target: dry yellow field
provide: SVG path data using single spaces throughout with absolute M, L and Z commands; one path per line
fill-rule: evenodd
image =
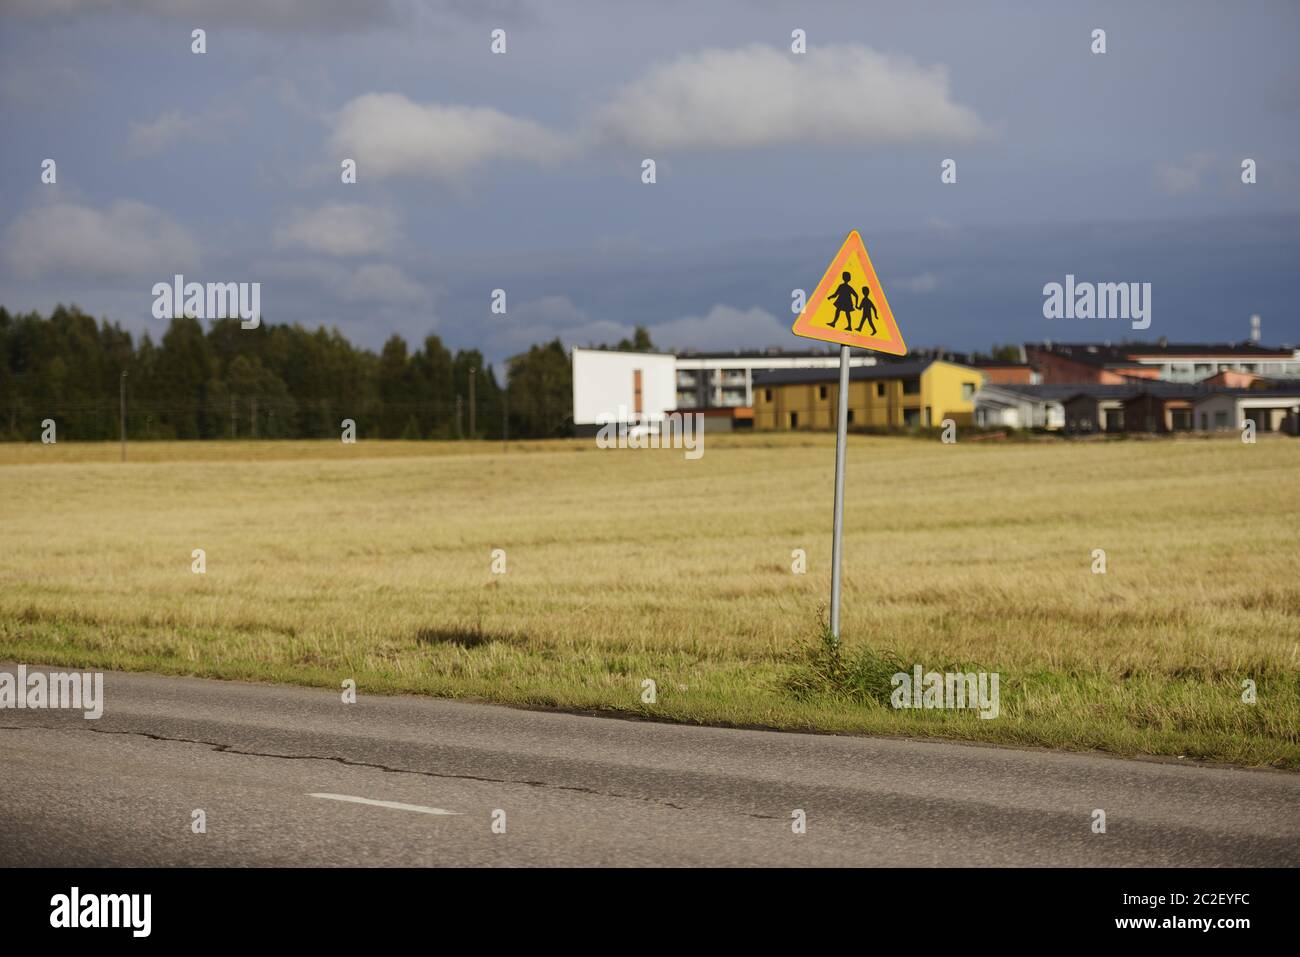
M 929 669 L 998 672 L 1002 713 L 987 721 L 968 711 L 901 711 L 849 687 L 810 682 L 829 579 L 833 435 L 709 436 L 698 462 L 672 450 L 598 450 L 593 440 L 501 444 L 369 442 L 154 443 L 133 445 L 124 464 L 116 444 L 0 445 L 0 658 L 25 662 L 332 685 L 354 677 L 360 694 L 394 691 L 481 698 L 523 705 L 622 711 L 677 720 L 830 731 L 922 735 L 1300 768 L 1300 442 L 1212 440 L 940 444 L 937 440 L 853 437 L 848 452 L 844 621 L 845 655 L 871 649 Z M 807 574 L 792 573 L 793 550 L 807 552 Z M 1106 574 L 1093 574 L 1093 549 L 1106 550 Z M 206 574 L 191 571 L 195 548 L 206 553 Z M 493 574 L 493 549 L 505 550 L 505 574 Z M 656 682 L 656 702 L 641 700 L 644 680 Z M 1256 683 L 1257 701 L 1242 701 L 1246 680 Z

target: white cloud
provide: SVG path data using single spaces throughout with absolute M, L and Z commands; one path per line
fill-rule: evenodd
M 785 144 L 807 144 L 858 149 L 915 142 L 967 140 L 983 133 L 985 126 L 973 111 L 950 100 L 947 70 L 941 66 L 923 68 L 909 58 L 887 56 L 861 46 L 816 46 L 805 55 L 793 55 L 762 44 L 734 50 L 708 49 L 651 69 L 645 76 L 622 89 L 596 113 L 598 135 L 631 146 L 648 149 L 709 150 L 749 149 Z
M 154 120 L 142 123 L 132 123 L 128 138 L 128 146 L 133 153 L 140 155 L 158 152 L 195 131 L 195 121 L 184 117 L 179 110 L 171 110 L 163 113 Z
M 576 306 L 567 296 L 553 295 L 531 300 L 508 308 L 508 314 L 513 322 L 558 329 L 588 322 L 588 315 Z
M 541 341 L 550 341 L 557 334 L 569 346 L 592 346 L 607 345 L 612 346 L 625 339 L 632 339 L 636 327 L 606 319 L 587 321 L 579 325 L 566 329 L 561 332 L 547 336 Z
M 357 302 L 372 302 L 394 304 L 414 304 L 429 301 L 429 292 L 418 283 L 408 278 L 400 268 L 389 264 L 367 264 L 359 267 L 341 284 L 340 293 L 345 300 Z
M 634 335 L 635 325 L 605 318 L 593 318 L 565 296 L 549 296 L 510 306 L 506 317 L 492 317 L 496 326 L 492 336 L 499 348 L 508 351 L 522 351 L 532 344 L 550 341 L 558 336 L 568 346 L 613 345 Z M 706 351 L 719 351 L 780 345 L 796 347 L 790 330 L 794 317 L 784 324 L 778 318 L 759 308 L 744 310 L 717 304 L 705 316 L 682 317 L 647 327 L 656 349 L 694 349 Z
M 735 50 L 706 50 L 651 69 L 596 110 L 587 129 L 572 134 L 553 131 L 534 121 L 489 108 L 413 101 L 400 93 L 367 93 L 348 101 L 335 115 L 328 145 L 334 155 L 358 160 L 358 177 L 410 176 L 455 181 L 479 166 L 499 159 L 548 164 L 603 141 L 649 149 L 751 149 L 792 143 L 857 149 L 919 142 L 968 140 L 985 132 L 985 126 L 972 110 L 951 101 L 945 67 L 923 68 L 907 58 L 886 56 L 860 46 L 822 46 L 803 56 L 788 55 L 771 47 L 755 45 Z
M 178 109 L 164 111 L 154 120 L 132 124 L 128 136 L 128 149 L 135 155 L 146 155 L 160 152 L 181 141 L 210 140 L 220 136 L 225 125 L 240 115 L 238 110 L 228 109 L 187 117 Z
M 31 57 L 22 62 L 10 55 L 0 67 L 0 98 L 25 107 L 42 107 L 48 109 L 53 101 L 75 96 L 85 96 L 92 86 L 87 77 L 71 65 L 52 62 L 46 57 Z
M 271 260 L 262 265 L 260 274 L 272 279 L 293 283 L 307 283 L 320 287 L 332 300 L 377 305 L 403 306 L 416 305 L 427 306 L 433 303 L 435 295 L 427 286 L 412 279 L 398 266 L 386 263 L 370 263 L 354 267 L 331 261 L 315 260 Z
M 508 300 L 508 312 L 503 316 L 489 315 L 484 301 L 485 327 L 496 350 L 511 354 L 525 351 L 534 344 L 549 342 L 557 337 L 569 347 L 615 343 L 632 335 L 634 327 L 609 320 L 594 320 L 565 295 L 551 295 L 516 303 Z
M 707 315 L 700 317 L 683 317 L 649 327 L 650 338 L 658 348 L 676 349 L 693 348 L 705 351 L 717 351 L 782 345 L 793 348 L 791 328 L 794 317 L 784 323 L 768 312 L 756 307 L 744 310 L 721 304 L 713 306 Z
M 1156 172 L 1157 180 L 1160 186 L 1165 192 L 1176 195 L 1185 194 L 1198 191 L 1201 187 L 1201 176 L 1212 167 L 1215 161 L 1211 154 L 1203 152 L 1192 155 L 1181 163 L 1175 164 L 1166 163 L 1158 166 Z
M 335 203 L 310 211 L 300 210 L 295 212 L 289 221 L 275 228 L 272 241 L 280 248 L 296 247 L 332 256 L 346 256 L 369 255 L 388 250 L 398 237 L 397 216 L 392 210 L 353 204 Z
M 951 222 L 941 217 L 936 217 L 932 216 L 926 221 L 925 228 L 938 237 L 946 239 L 956 236 L 958 232 L 958 227 Z
M 357 159 L 359 179 L 369 176 L 380 178 L 404 175 L 452 181 L 488 161 L 507 159 L 547 162 L 567 153 L 566 140 L 530 120 L 513 117 L 491 108 L 419 103 L 397 93 L 369 93 L 347 102 L 338 113 L 330 139 L 330 147 L 337 156 Z
M 925 272 L 920 274 L 902 279 L 900 285 L 914 293 L 929 293 L 937 289 L 939 285 L 939 278 L 933 272 Z
M 3 257 L 10 270 L 21 279 L 55 275 L 87 279 L 108 279 L 144 276 L 166 277 L 193 267 L 198 261 L 199 246 L 189 231 L 156 208 L 134 201 L 117 201 L 104 210 L 68 202 L 59 202 L 30 209 L 19 215 L 4 232 Z

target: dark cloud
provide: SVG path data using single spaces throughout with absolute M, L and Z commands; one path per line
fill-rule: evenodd
M 1278 121 L 1279 104 L 1294 101 L 1300 8 L 1262 5 L 1248 16 L 1204 1 L 1180 4 L 1176 37 L 1166 11 L 1144 5 L 1071 7 L 945 2 L 868 9 L 860 4 L 719 3 L 703 18 L 688 5 L 378 0 L 19 0 L 5 4 L 0 40 L 0 127 L 16 148 L 0 152 L 0 304 L 28 310 L 70 301 L 136 329 L 148 328 L 149 283 L 169 277 L 171 260 L 202 281 L 262 281 L 268 320 L 334 324 L 370 347 L 397 331 L 414 340 L 432 332 L 500 359 L 539 339 L 611 343 L 641 324 L 672 346 L 801 345 L 789 334 L 791 289 L 811 288 L 850 227 L 863 232 L 909 343 L 971 348 L 1024 339 L 1124 337 L 1119 326 L 1043 320 L 1041 286 L 1064 277 L 1153 283 L 1153 337 L 1240 339 L 1248 315 L 1260 312 L 1269 341 L 1297 340 L 1295 263 L 1300 244 L 1300 126 Z M 1111 53 L 1088 52 L 1090 26 L 1104 15 Z M 803 60 L 786 51 L 792 27 L 806 29 L 810 51 Z M 58 187 L 39 183 L 41 158 L 58 159 Z M 209 30 L 209 54 L 190 54 L 189 29 Z M 510 316 L 491 316 L 491 289 L 508 290 Z M 493 56 L 488 33 L 506 28 L 510 52 Z M 1258 162 L 1258 184 L 1240 183 L 1241 158 Z M 344 157 L 359 159 L 356 185 L 339 181 Z M 658 183 L 640 182 L 643 158 L 657 159 Z M 957 183 L 940 183 L 940 163 L 955 159 Z
M 396 23 L 405 5 L 399 0 L 220 0 L 216 3 L 209 0 L 12 0 L 3 7 L 3 13 L 21 18 L 67 20 L 80 19 L 90 15 L 132 16 L 183 23 L 193 28 L 222 28 L 274 32 L 339 33 Z

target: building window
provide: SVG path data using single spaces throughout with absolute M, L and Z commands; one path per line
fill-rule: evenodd
M 789 412 L 790 423 L 790 427 L 793 429 L 798 427 L 798 412 Z
M 962 382 L 962 397 L 963 401 L 973 401 L 977 388 L 976 384 L 967 382 Z
M 823 385 L 819 387 L 819 399 L 824 400 L 827 398 L 827 387 Z
M 904 379 L 903 386 L 903 393 L 906 395 L 919 394 L 920 390 L 920 382 L 919 378 Z
M 926 406 L 924 410 L 924 420 L 926 428 L 932 427 L 932 415 L 930 406 Z
M 850 409 L 847 412 L 847 422 L 851 425 L 854 421 L 854 410 Z
M 905 409 L 903 412 L 904 425 L 909 428 L 914 428 L 920 425 L 920 410 L 915 408 L 910 409 Z
M 1214 414 L 1214 424 L 1216 429 L 1224 429 L 1228 428 L 1228 413 L 1225 411 L 1216 411 Z
M 877 382 L 875 387 L 876 389 L 876 397 L 885 397 L 886 384 L 883 382 Z
M 764 398 L 766 402 L 772 402 L 773 396 L 772 389 L 764 389 Z

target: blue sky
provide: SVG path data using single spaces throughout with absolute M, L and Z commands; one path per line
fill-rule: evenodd
M 1265 342 L 1300 342 L 1300 163 L 1296 162 L 1300 107 L 1300 6 L 1289 3 L 1010 4 L 415 2 L 411 0 L 140 0 L 8 0 L 0 17 L 0 103 L 7 148 L 0 153 L 0 303 L 19 310 L 69 302 L 157 337 L 165 323 L 150 316 L 152 285 L 180 272 L 193 281 L 260 281 L 266 320 L 336 325 L 352 340 L 374 348 L 395 331 L 415 342 L 434 331 L 453 347 L 478 347 L 495 361 L 557 334 L 569 345 L 615 340 L 641 323 L 662 347 L 804 347 L 789 331 L 791 289 L 813 287 L 848 229 L 861 230 L 909 345 L 970 349 L 1004 341 L 1114 339 L 1135 335 L 1122 321 L 1044 319 L 1042 286 L 1072 273 L 1081 280 L 1152 282 L 1152 339 L 1242 340 L 1251 312 L 1263 315 Z M 357 159 L 358 183 L 340 182 L 341 159 Z M 41 160 L 57 160 L 58 184 L 41 184 Z M 492 289 L 506 289 L 507 315 L 489 312 Z M 190 53 L 192 29 L 206 30 L 207 54 Z M 1256 160 L 1258 182 L 1241 183 L 1242 159 Z M 656 160 L 657 183 L 641 183 L 641 161 Z M 957 183 L 939 181 L 945 158 L 957 161 Z M 505 30 L 506 54 L 491 53 L 491 30 Z M 806 31 L 807 54 L 790 51 L 793 29 Z M 1090 52 L 1095 28 L 1106 30 L 1106 54 Z

